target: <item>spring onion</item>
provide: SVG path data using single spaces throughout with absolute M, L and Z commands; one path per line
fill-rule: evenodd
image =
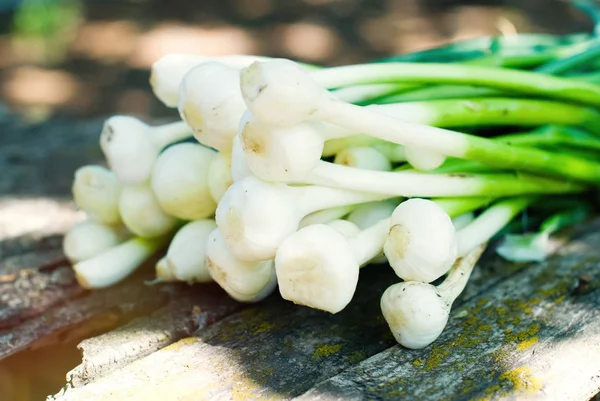
M 139 185 L 137 186 L 125 186 L 122 191 L 119 201 L 119 210 L 125 225 L 131 232 L 141 237 L 156 237 L 165 235 L 174 229 L 178 223 L 176 218 L 166 213 L 161 207 L 155 195 L 149 185 Z
M 176 108 L 179 102 L 179 90 L 184 77 L 192 68 L 209 61 L 216 61 L 227 65 L 231 67 L 240 68 L 244 67 L 258 60 L 263 60 L 267 58 L 258 56 L 234 55 L 219 57 L 209 57 L 193 54 L 182 54 L 175 53 L 171 54 L 167 54 L 152 64 L 150 78 L 150 84 L 154 93 L 159 100 L 169 107 Z
M 154 164 L 161 150 L 168 145 L 190 137 L 192 132 L 189 126 L 183 122 L 177 122 L 161 126 L 152 127 L 133 117 L 117 115 L 106 120 L 100 137 L 100 146 L 112 171 L 116 174 L 120 181 L 129 185 L 140 185 L 149 179 Z
M 215 221 L 211 219 L 203 219 L 190 222 L 181 227 L 174 236 L 170 243 L 165 256 L 158 261 L 156 265 L 156 278 L 162 282 L 175 281 L 182 281 L 190 283 L 197 282 L 207 282 L 212 280 L 205 263 L 206 246 L 209 235 L 216 227 Z
M 171 237 L 167 236 L 152 238 L 146 238 L 136 237 L 96 255 L 91 258 L 81 261 L 73 265 L 77 281 L 82 286 L 89 289 L 96 288 L 104 288 L 116 284 L 134 272 L 141 264 L 165 245 Z
M 559 175 L 568 178 L 592 182 L 600 182 L 600 164 L 562 154 L 550 153 L 534 149 L 512 147 L 483 138 L 429 126 L 411 123 L 368 110 L 368 108 L 352 105 L 336 99 L 296 65 L 289 60 L 272 60 L 265 62 L 256 62 L 241 72 L 241 90 L 248 107 L 256 117 L 265 124 L 292 126 L 308 120 L 319 119 L 410 147 L 421 148 L 448 156 L 483 162 L 495 167 L 521 169 L 525 171 Z M 600 86 L 590 85 L 581 91 L 577 90 L 570 92 L 561 85 L 557 84 L 555 90 L 564 89 L 561 93 L 572 93 L 575 98 L 582 97 L 600 99 Z M 553 80 L 559 80 L 559 84 L 573 83 L 567 80 L 550 77 L 543 78 Z
M 206 248 L 206 266 L 211 277 L 222 288 L 233 298 L 241 302 L 257 302 L 263 299 L 272 293 L 276 286 L 275 270 L 273 264 L 273 260 L 255 261 L 246 262 L 238 259 L 229 249 L 223 236 L 220 229 L 216 227 L 209 236 Z
M 323 139 L 315 125 L 310 123 L 303 123 L 288 127 L 270 126 L 261 122 L 247 112 L 242 119 L 240 136 L 240 140 L 248 167 L 256 176 L 265 180 L 278 182 L 323 185 L 346 189 L 401 196 L 477 196 L 483 194 L 494 196 L 520 194 L 532 192 L 566 192 L 578 190 L 577 184 L 555 181 L 522 175 L 516 177 L 512 174 L 472 175 L 433 175 L 411 172 L 383 172 L 352 168 L 326 162 L 320 159 L 323 143 Z
M 452 304 L 464 289 L 472 271 L 484 248 L 480 246 L 472 251 L 464 257 L 456 261 L 444 282 L 437 286 L 417 281 L 408 281 L 395 284 L 387 288 L 381 298 L 380 305 L 382 313 L 396 341 L 407 348 L 416 349 L 425 348 L 438 338 L 447 324 Z
M 580 205 L 577 207 L 562 211 L 554 214 L 543 221 L 538 232 L 522 234 L 509 234 L 505 236 L 502 244 L 496 248 L 496 252 L 505 259 L 515 262 L 538 262 L 544 260 L 552 250 L 550 244 L 550 236 L 560 229 L 580 222 L 589 216 L 590 210 L 586 205 Z
M 209 169 L 216 152 L 199 144 L 189 143 L 181 143 L 170 147 L 160 154 L 153 167 L 151 178 L 151 187 L 162 210 L 172 216 L 185 220 L 195 220 L 205 218 L 213 215 L 216 209 L 216 203 L 209 192 Z
M 213 200 L 217 203 L 221 200 L 227 189 L 233 184 L 232 169 L 232 155 L 229 153 L 217 152 L 212 159 L 209 166 L 207 180 L 208 178 L 208 190 Z
M 385 155 L 374 148 L 370 147 L 351 147 L 343 150 L 337 153 L 333 163 L 343 165 L 350 167 L 368 170 L 383 171 L 390 171 L 392 168 L 390 161 Z
M 457 239 L 458 243 L 458 256 L 463 256 L 479 246 L 481 244 L 488 241 L 498 232 L 504 227 L 521 211 L 537 200 L 536 196 L 523 196 L 502 200 L 492 205 L 465 227 L 459 231 Z
M 101 166 L 87 165 L 77 169 L 72 186 L 72 193 L 75 204 L 91 218 L 105 224 L 117 224 L 121 223 L 121 218 L 118 205 L 122 187 L 122 185 L 113 172 Z
M 115 226 L 109 226 L 92 220 L 88 220 L 79 223 L 70 228 L 65 234 L 63 241 L 63 251 L 65 255 L 70 262 L 75 263 L 93 257 L 102 252 L 117 245 L 127 239 L 128 235 L 126 231 L 123 227 Z
M 426 171 L 433 170 L 439 167 L 443 164 L 447 157 L 442 154 L 419 148 L 409 147 L 405 147 L 404 153 L 406 160 L 411 166 L 417 170 Z
M 232 147 L 232 140 L 237 132 L 239 119 L 246 107 L 239 93 L 239 70 L 217 62 L 205 62 L 191 69 L 185 76 L 181 84 L 178 109 L 183 120 L 187 122 L 192 129 L 197 140 L 202 144 L 224 152 L 230 152 Z
M 454 225 L 450 217 L 442 207 L 430 200 L 415 198 L 401 203 L 393 212 L 389 223 L 390 229 L 383 248 L 390 264 L 398 276 L 405 280 L 417 280 L 425 282 L 431 282 L 445 274 L 455 261 L 457 254 L 457 245 Z
M 234 183 L 227 191 L 216 209 L 216 220 L 226 242 L 232 251 L 240 260 L 251 261 L 272 259 L 278 247 L 285 238 L 296 230 L 303 217 L 318 210 L 384 199 L 390 196 L 343 190 L 318 186 L 307 186 L 295 187 L 262 181 L 254 177 L 249 177 Z
M 388 230 L 387 220 L 348 238 L 328 225 L 317 224 L 305 227 L 290 235 L 282 242 L 277 250 L 275 261 L 279 290 L 283 298 L 292 302 L 333 313 L 341 311 L 351 300 L 357 286 L 360 266 L 367 263 L 381 253 L 381 246 Z

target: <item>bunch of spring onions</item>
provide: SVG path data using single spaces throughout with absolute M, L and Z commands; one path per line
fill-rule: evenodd
M 600 54 L 600 43 L 594 36 L 581 34 L 564 36 L 536 35 L 479 39 L 366 64 L 326 68 L 257 56 L 233 56 L 214 58 L 180 54 L 167 55 L 153 65 L 150 83 L 155 94 L 167 107 L 177 108 L 183 121 L 152 127 L 130 116 L 113 116 L 106 121 L 99 142 L 109 168 L 85 165 L 75 172 L 73 200 L 90 217 L 66 233 L 63 250 L 73 264 L 80 285 L 96 289 L 120 282 L 152 255 L 164 252 L 156 264 L 156 282 L 217 282 L 234 300 L 257 303 L 277 289 L 285 300 L 332 313 L 340 312 L 352 301 L 361 268 L 377 263 L 389 264 L 399 278 L 381 296 L 381 310 L 397 341 L 408 348 L 422 348 L 433 342 L 446 326 L 452 302 L 460 295 L 483 248 L 500 233 L 508 235 L 497 251 L 508 260 L 522 262 L 543 260 L 549 252 L 549 237 L 559 229 L 588 217 L 592 209 L 582 196 L 600 183 L 600 77 L 596 55 Z M 508 231 L 514 218 L 526 211 L 529 223 Z

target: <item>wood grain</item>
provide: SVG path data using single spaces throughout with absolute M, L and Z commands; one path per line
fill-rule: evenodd
M 600 321 L 599 317 L 600 293 L 597 280 L 584 284 L 586 291 L 581 290 L 581 278 L 597 272 L 600 261 L 600 234 L 587 234 L 544 263 L 536 265 L 506 265 L 505 276 L 497 278 L 493 287 L 487 286 L 484 277 L 497 274 L 500 264 L 492 271 L 483 267 L 479 279 L 469 285 L 477 287 L 457 305 L 448 328 L 435 344 L 423 350 L 411 351 L 395 346 L 379 311 L 379 298 L 385 287 L 395 280 L 389 269 L 375 267 L 361 276 L 361 284 L 355 300 L 346 310 L 334 316 L 289 304 L 275 297 L 260 305 L 228 317 L 194 336 L 175 343 L 83 387 L 62 393 L 56 398 L 62 400 L 98 400 L 111 399 L 144 400 L 173 399 L 184 400 L 207 399 L 288 399 L 300 396 L 305 399 L 452 399 L 539 397 L 555 394 L 562 399 L 585 400 L 597 391 L 600 374 Z
M 526 399 L 587 400 L 600 389 L 600 279 L 598 275 L 600 263 L 600 234 L 594 234 L 572 243 L 548 261 L 528 268 L 457 308 L 446 330 L 436 343 L 424 350 L 414 351 L 395 346 L 319 384 L 298 400 L 428 399 L 445 400 L 490 399 Z

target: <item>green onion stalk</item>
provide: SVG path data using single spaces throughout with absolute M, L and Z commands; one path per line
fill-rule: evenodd
M 578 81 L 532 72 L 489 67 L 450 64 L 426 63 L 389 63 L 385 64 L 370 64 L 335 67 L 314 72 L 313 79 L 323 86 L 331 88 L 368 84 L 411 83 L 430 84 L 461 84 L 490 87 L 511 92 L 544 97 L 594 106 L 600 106 L 600 86 Z
M 513 134 L 502 135 L 494 138 L 498 141 L 511 145 L 520 146 L 526 146 L 541 147 L 546 146 L 579 148 L 589 150 L 600 151 L 600 140 L 584 131 L 571 127 L 563 126 L 550 125 L 543 126 L 530 132 Z
M 522 34 L 517 36 L 478 38 L 473 40 L 473 45 L 465 44 L 465 50 L 461 50 L 461 44 L 452 44 L 442 48 L 407 54 L 376 61 L 372 63 L 409 62 L 461 63 L 468 65 L 476 65 L 523 69 L 553 61 L 557 61 L 566 56 L 580 53 L 596 42 L 588 36 L 574 35 L 573 43 L 561 44 L 560 38 L 549 35 Z M 403 101 L 403 95 L 412 96 L 417 96 L 421 99 L 456 97 L 457 90 L 464 92 L 466 96 L 478 96 L 498 94 L 503 93 L 485 88 L 470 88 L 450 86 L 438 96 L 429 97 L 425 96 L 432 89 L 419 84 L 409 83 L 373 84 L 342 88 L 334 91 L 341 99 L 358 104 L 383 103 L 395 103 L 394 98 Z
M 420 86 L 416 89 L 399 93 L 395 93 L 387 96 L 371 99 L 368 103 L 380 104 L 384 104 L 419 101 L 435 99 L 448 99 L 469 97 L 470 98 L 484 97 L 505 96 L 510 95 L 516 97 L 525 96 L 524 94 L 493 89 L 468 85 L 432 85 L 430 86 Z M 600 73 L 594 72 L 567 76 L 572 80 L 586 82 L 592 84 L 600 84 Z M 367 104 L 365 102 L 357 104 Z
M 551 150 L 559 148 L 562 154 L 580 155 L 576 150 L 584 150 L 590 152 L 585 155 L 593 155 L 595 151 L 600 151 L 600 140 L 597 138 L 585 132 L 572 127 L 548 125 L 550 126 L 542 126 L 530 132 L 501 135 L 491 139 L 510 145 L 522 147 L 535 147 L 548 148 Z M 484 164 L 461 159 L 449 158 L 443 165 L 438 168 L 430 171 L 434 173 L 455 173 L 464 170 L 466 172 L 490 172 L 490 167 Z M 396 170 L 405 170 L 411 168 L 408 166 L 401 166 Z M 388 143 L 387 147 L 395 146 Z M 382 148 L 383 144 L 375 145 Z
M 521 147 L 546 147 L 552 149 L 560 148 L 561 153 L 576 156 L 580 156 L 576 149 L 583 149 L 591 153 L 591 151 L 600 151 L 600 140 L 582 131 L 571 127 L 559 126 L 543 126 L 529 132 L 503 135 L 492 138 L 492 139 L 509 145 Z M 494 171 L 491 167 L 483 163 L 453 158 L 448 158 L 442 166 L 430 171 L 430 173 L 440 174 L 467 173 L 488 173 Z M 405 171 L 411 169 L 410 165 L 402 165 L 395 169 L 395 171 Z M 377 144 L 380 148 L 384 146 L 383 144 Z M 392 147 L 388 143 L 386 147 Z
M 135 237 L 125 242 L 115 246 L 88 259 L 79 262 L 73 265 L 77 281 L 83 287 L 88 289 L 99 288 L 104 288 L 115 284 L 121 281 L 130 275 L 148 259 L 168 243 L 173 235 L 167 235 L 162 237 L 150 238 Z
M 427 99 L 442 99 L 460 97 L 500 96 L 504 93 L 499 90 L 486 87 L 480 87 L 468 85 L 437 85 L 435 86 L 415 87 L 411 90 L 407 90 L 402 88 L 390 95 L 371 100 L 372 102 L 382 104 L 412 101 Z M 565 58 L 559 58 L 541 66 L 534 71 L 537 72 L 552 75 L 564 75 L 596 60 L 600 52 L 600 45 L 597 39 L 589 41 L 586 45 L 586 48 L 581 51 L 577 51 Z M 569 77 L 571 79 L 591 83 L 599 83 L 599 78 L 597 74 L 582 74 Z M 471 64 L 476 65 L 486 65 L 482 62 L 477 63 L 476 61 Z
M 541 198 L 534 196 L 522 196 L 500 200 L 488 208 L 471 223 L 461 230 L 458 242 L 458 254 L 463 255 L 467 254 L 481 244 L 491 238 L 511 221 L 516 216 L 526 208 Z
M 444 99 L 462 97 L 473 97 L 519 95 L 508 91 L 486 87 L 467 85 L 436 85 L 413 83 L 388 83 L 386 84 L 376 84 L 362 85 L 334 90 L 334 93 L 343 99 L 360 105 L 373 104 L 384 104 L 433 99 Z M 560 75 L 572 70 L 584 63 L 593 60 L 598 52 L 597 41 L 593 41 L 594 46 L 590 49 L 585 50 L 581 53 L 572 48 L 573 56 L 563 59 L 550 58 L 546 55 L 542 54 L 512 56 L 502 55 L 496 55 L 479 58 L 461 63 L 463 65 L 514 68 L 522 68 L 529 63 L 551 61 L 535 71 L 553 75 Z M 592 83 L 600 82 L 599 74 L 582 74 L 570 77 L 572 79 Z M 585 46 L 590 47 L 591 43 Z
M 308 120 L 317 120 L 333 124 L 348 130 L 353 130 L 391 142 L 442 155 L 480 162 L 493 167 L 561 177 L 573 180 L 599 184 L 600 180 L 600 163 L 571 156 L 530 148 L 522 148 L 508 145 L 489 139 L 391 117 L 366 107 L 362 107 L 340 101 L 332 96 L 309 75 L 293 62 L 284 60 L 273 60 L 261 63 L 256 63 L 242 71 L 241 88 L 245 103 L 256 119 L 261 121 L 265 130 L 269 127 L 284 126 L 291 127 Z M 415 79 L 472 80 L 508 87 L 592 105 L 600 105 L 600 86 L 529 72 L 469 66 L 397 63 L 376 65 L 341 67 L 325 71 L 320 80 L 324 81 L 378 83 L 401 78 L 403 73 Z M 341 73 L 331 75 L 336 69 Z
M 383 59 L 375 62 L 442 62 L 465 61 L 472 61 L 476 59 L 500 59 L 501 65 L 508 64 L 514 67 L 527 67 L 542 62 L 546 62 L 558 57 L 564 56 L 564 52 L 576 45 L 585 44 L 591 40 L 591 35 L 581 33 L 569 35 L 535 34 L 522 34 L 498 37 L 494 36 L 481 37 L 452 43 L 442 47 L 404 54 Z M 511 57 L 532 55 L 529 59 L 525 57 L 512 62 Z
M 536 71 L 559 76 L 596 59 L 598 43 L 596 36 L 599 30 L 600 10 L 595 3 L 588 0 L 574 0 L 572 4 L 588 15 L 594 23 L 594 35 L 586 34 L 559 35 L 537 34 L 520 34 L 512 36 L 494 37 L 484 37 L 453 43 L 443 47 L 392 57 L 380 61 L 385 62 L 464 62 L 476 65 L 489 65 L 510 68 L 523 68 L 538 67 Z M 373 98 L 372 102 L 383 103 L 463 96 L 492 96 L 500 94 L 488 88 L 467 87 L 463 86 L 423 87 L 419 85 L 410 86 L 405 84 L 377 99 Z
M 579 52 L 569 57 L 556 60 L 540 67 L 535 71 L 553 75 L 561 75 L 567 72 L 572 71 L 591 62 L 596 60 L 600 55 L 600 42 L 596 39 L 594 41 L 594 45 L 582 52 Z
M 561 211 L 552 215 L 542 222 L 537 232 L 522 234 L 507 234 L 504 239 L 503 243 L 497 247 L 496 252 L 505 259 L 515 262 L 527 262 L 542 261 L 547 257 L 551 250 L 550 236 L 559 230 L 580 223 L 589 217 L 591 210 L 588 204 L 581 202 L 575 207 Z
M 583 145 L 592 147 L 599 142 L 581 132 L 575 133 L 576 129 L 567 129 L 565 125 L 578 126 L 600 134 L 600 114 L 596 109 L 550 101 L 503 98 L 475 98 L 473 99 L 448 99 L 401 103 L 381 110 L 389 110 L 388 114 L 414 122 L 443 128 L 489 126 L 515 126 L 562 125 L 551 129 L 544 128 L 542 133 L 519 134 L 506 139 L 513 139 L 514 144 L 524 143 L 524 145 L 535 144 L 541 141 L 565 143 L 570 141 L 579 142 Z M 365 135 L 352 135 L 328 140 L 323 151 L 323 156 L 330 156 L 350 146 L 375 146 L 379 151 L 386 152 L 397 146 L 373 137 Z M 392 161 L 397 161 L 395 157 L 387 157 Z

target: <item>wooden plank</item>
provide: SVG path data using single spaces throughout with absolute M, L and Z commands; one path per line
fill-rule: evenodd
M 24 254 L 50 251 L 60 249 L 62 245 L 62 234 L 53 234 L 51 235 L 44 235 L 38 238 L 34 238 L 30 235 L 7 238 L 5 237 L 0 240 L 0 273 L 5 274 L 6 267 L 4 267 L 6 259 Z
M 293 395 L 299 395 L 317 382 L 329 377 L 354 363 L 389 347 L 394 342 L 380 315 L 377 302 L 373 302 L 393 278 L 392 272 L 385 268 L 375 268 L 359 286 L 357 297 L 366 301 L 353 303 L 344 312 L 334 316 L 285 302 L 278 296 L 271 297 L 262 303 L 231 316 L 198 333 L 197 337 L 189 337 L 160 350 L 105 377 L 80 388 L 66 391 L 55 398 L 62 400 L 94 400 L 109 399 L 146 400 L 173 399 L 184 400 L 213 399 L 279 398 L 280 391 Z
M 51 249 L 46 251 L 36 251 L 7 258 L 0 264 L 0 330 L 16 326 L 18 323 L 42 314 L 55 305 L 85 293 L 84 289 L 77 285 L 71 268 L 60 249 Z
M 132 362 L 183 338 L 191 335 L 196 331 L 204 328 L 225 316 L 237 310 L 241 309 L 243 305 L 234 301 L 215 285 L 209 284 L 189 286 L 183 284 L 166 286 L 162 289 L 168 292 L 171 299 L 168 305 L 147 316 L 136 319 L 130 323 L 104 334 L 84 340 L 77 346 L 82 353 L 82 363 L 67 374 L 68 387 L 80 387 Z
M 395 280 L 389 269 L 372 267 L 361 274 L 361 281 L 355 299 L 346 310 L 335 316 L 292 305 L 275 296 L 256 306 L 222 320 L 209 328 L 150 355 L 81 388 L 65 391 L 57 396 L 57 400 L 145 399 L 287 399 L 302 394 L 318 383 L 338 374 L 365 359 L 389 348 L 394 342 L 379 312 L 379 298 L 384 289 Z M 493 357 L 508 354 L 522 343 L 524 349 L 536 334 L 541 344 L 553 322 L 538 329 L 528 320 L 545 310 L 546 304 L 555 306 L 570 289 L 565 286 L 600 262 L 600 255 L 589 249 L 600 244 L 600 238 L 587 235 L 579 245 L 580 249 L 572 246 L 561 256 L 539 266 L 496 264 L 494 269 L 484 269 L 472 286 L 478 287 L 470 293 L 477 298 L 463 297 L 469 306 L 457 309 L 459 317 L 473 305 L 479 305 L 462 320 L 455 315 L 448 330 L 434 347 L 420 351 L 409 351 L 394 347 L 380 355 L 410 355 L 409 363 L 424 364 L 413 384 L 416 389 L 429 378 L 443 378 L 444 369 L 456 367 L 445 365 L 447 352 L 448 336 L 462 334 L 454 347 L 461 347 L 475 361 L 489 346 Z M 485 342 L 490 329 L 499 325 L 513 332 L 504 334 L 507 348 L 495 353 L 494 342 Z M 540 302 L 545 295 L 544 303 L 519 303 L 514 294 L 505 290 L 513 287 Z M 363 384 L 352 384 L 352 377 L 360 377 L 360 371 L 349 370 L 348 381 L 343 384 L 357 389 Z M 427 359 L 431 352 L 444 355 L 436 366 L 435 358 Z M 489 278 L 493 276 L 500 290 L 490 289 Z M 468 338 L 478 333 L 484 340 L 469 342 Z M 566 328 L 564 320 L 556 320 L 557 330 Z M 545 270 L 547 265 L 556 271 L 557 279 Z M 492 306 L 506 314 L 501 316 L 490 312 Z M 505 278 L 524 267 L 528 269 L 509 279 Z M 370 394 L 359 390 L 360 396 L 371 400 Z M 378 363 L 374 361 L 371 371 L 379 372 Z M 503 376 L 512 379 L 521 371 Z M 487 291 L 492 295 L 476 295 Z M 581 305 L 572 303 L 574 309 Z M 371 360 L 378 361 L 379 354 Z M 539 346 L 531 344 L 532 350 Z M 485 329 L 476 329 L 481 324 Z M 431 374 L 424 369 L 430 367 Z M 549 314 L 548 318 L 559 317 Z
M 450 400 L 493 399 L 530 399 L 587 400 L 600 390 L 600 242 L 600 232 L 574 242 L 560 252 L 558 256 L 538 265 L 531 265 L 524 271 L 456 309 L 447 329 L 436 343 L 424 350 L 412 351 L 395 346 L 321 383 L 297 400 L 305 400 L 422 399 Z
M 0 270 L 3 274 L 0 284 L 0 360 L 21 350 L 35 346 L 46 345 L 54 341 L 66 342 L 80 340 L 97 334 L 99 330 L 107 331 L 134 318 L 157 310 L 155 314 L 132 323 L 116 331 L 84 341 L 80 347 L 84 354 L 81 370 L 73 371 L 71 385 L 79 385 L 105 372 L 116 368 L 186 336 L 241 307 L 215 285 L 200 285 L 190 286 L 181 283 L 147 286 L 144 281 L 154 278 L 153 259 L 147 263 L 131 278 L 115 286 L 103 290 L 87 291 L 77 285 L 71 266 L 64 258 L 59 248 L 46 251 L 13 256 L 0 264 Z
M 109 330 L 136 317 L 153 311 L 167 303 L 168 297 L 164 291 L 144 285 L 139 274 L 131 279 L 109 289 L 91 292 L 83 290 L 73 282 L 63 285 L 54 284 L 51 278 L 45 278 L 41 294 L 54 292 L 62 295 L 56 306 L 49 307 L 45 302 L 36 311 L 37 316 L 11 327 L 0 330 L 0 359 L 4 358 L 26 348 L 51 344 L 55 342 L 64 342 L 80 340 L 95 334 L 100 330 Z M 52 277 L 60 270 L 59 274 L 72 279 L 73 274 L 69 265 L 63 265 L 53 272 L 41 275 Z M 39 297 L 48 298 L 33 290 L 27 293 L 30 302 Z M 29 282 L 27 277 L 22 282 Z M 7 309 L 11 310 L 9 304 Z

